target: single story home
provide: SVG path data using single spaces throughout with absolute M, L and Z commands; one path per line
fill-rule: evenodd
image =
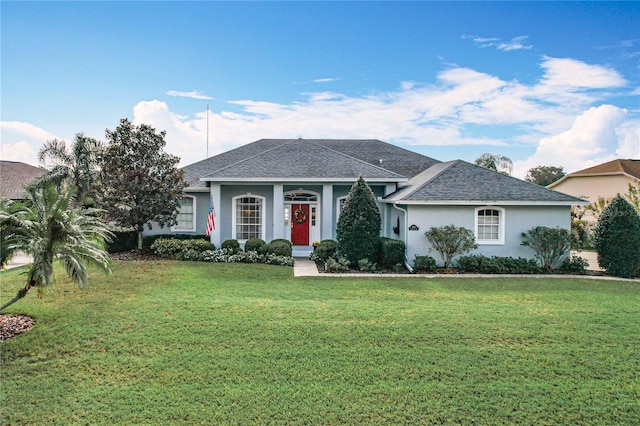
M 6 198 L 12 200 L 22 200 L 26 199 L 27 195 L 25 187 L 44 175 L 46 170 L 38 167 L 32 166 L 26 163 L 0 160 L 0 198 Z
M 609 199 L 614 197 L 618 194 L 623 195 L 627 193 L 629 184 L 633 184 L 640 181 L 640 159 L 617 159 L 608 162 L 574 172 L 566 175 L 557 181 L 547 186 L 549 188 L 564 193 L 589 200 L 590 202 L 594 202 L 601 198 Z
M 187 182 L 178 217 L 178 224 L 170 229 L 173 234 L 205 234 L 209 209 L 213 206 L 215 226 L 209 237 L 218 248 L 225 239 L 237 239 L 241 244 L 254 237 L 268 241 L 281 237 L 293 242 L 295 256 L 307 256 L 312 250 L 313 241 L 336 238 L 336 225 L 342 206 L 352 184 L 362 175 L 377 197 L 382 219 L 381 236 L 405 240 L 409 262 L 416 255 L 430 254 L 438 259 L 437 253 L 429 253 L 429 245 L 423 233 L 431 227 L 453 224 L 473 230 L 479 245 L 477 254 L 532 257 L 532 251 L 520 245 L 521 233 L 539 225 L 570 229 L 570 209 L 572 205 L 585 204 L 582 200 L 459 160 L 444 162 L 377 140 L 295 139 L 263 139 L 184 167 Z M 148 234 L 168 232 L 154 227 Z

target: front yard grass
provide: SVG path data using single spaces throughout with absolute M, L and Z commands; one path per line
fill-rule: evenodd
M 34 316 L 37 324 L 31 330 L 1 343 L 1 424 L 537 424 L 636 424 L 640 418 L 640 284 L 582 279 L 524 278 L 481 279 L 361 278 L 293 278 L 291 268 L 260 265 L 151 261 L 147 262 L 115 262 L 111 277 L 93 271 L 89 289 L 80 291 L 59 272 L 57 286 L 38 300 L 35 290 L 9 310 Z M 0 273 L 2 300 L 12 297 L 25 279 L 18 269 Z

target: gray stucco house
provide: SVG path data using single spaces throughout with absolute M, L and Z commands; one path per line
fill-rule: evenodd
M 225 239 L 237 239 L 241 244 L 253 236 L 269 241 L 278 237 L 293 241 L 295 256 L 309 255 L 314 241 L 335 238 L 335 229 L 342 205 L 353 183 L 362 175 L 378 198 L 382 221 L 381 235 L 405 241 L 409 261 L 416 255 L 429 254 L 429 245 L 423 234 L 429 227 L 453 224 L 474 230 L 479 246 L 477 252 L 488 256 L 495 255 L 532 257 L 532 253 L 520 244 L 520 234 L 538 225 L 570 229 L 570 209 L 572 205 L 583 204 L 582 200 L 459 160 L 444 162 L 377 140 L 293 139 L 263 139 L 184 167 L 188 185 L 181 203 L 178 225 L 171 228 L 172 233 L 204 235 L 211 202 L 214 206 L 216 226 L 209 238 L 218 247 Z M 157 227 L 148 233 L 167 233 Z

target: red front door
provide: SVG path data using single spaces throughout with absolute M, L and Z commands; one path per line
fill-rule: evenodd
M 293 204 L 292 207 L 293 212 L 292 217 L 292 221 L 291 240 L 294 245 L 309 246 L 309 230 L 310 232 L 309 221 L 310 217 L 308 204 Z

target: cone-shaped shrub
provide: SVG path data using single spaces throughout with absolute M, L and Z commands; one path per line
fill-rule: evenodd
M 598 263 L 611 275 L 630 278 L 640 276 L 640 216 L 630 203 L 618 194 L 601 214 L 594 235 L 594 246 L 598 256 Z
M 336 230 L 337 238 L 337 253 L 348 260 L 352 266 L 357 265 L 359 260 L 366 259 L 375 262 L 378 249 L 381 221 L 379 210 L 375 195 L 361 176 L 352 186 L 341 211 Z

